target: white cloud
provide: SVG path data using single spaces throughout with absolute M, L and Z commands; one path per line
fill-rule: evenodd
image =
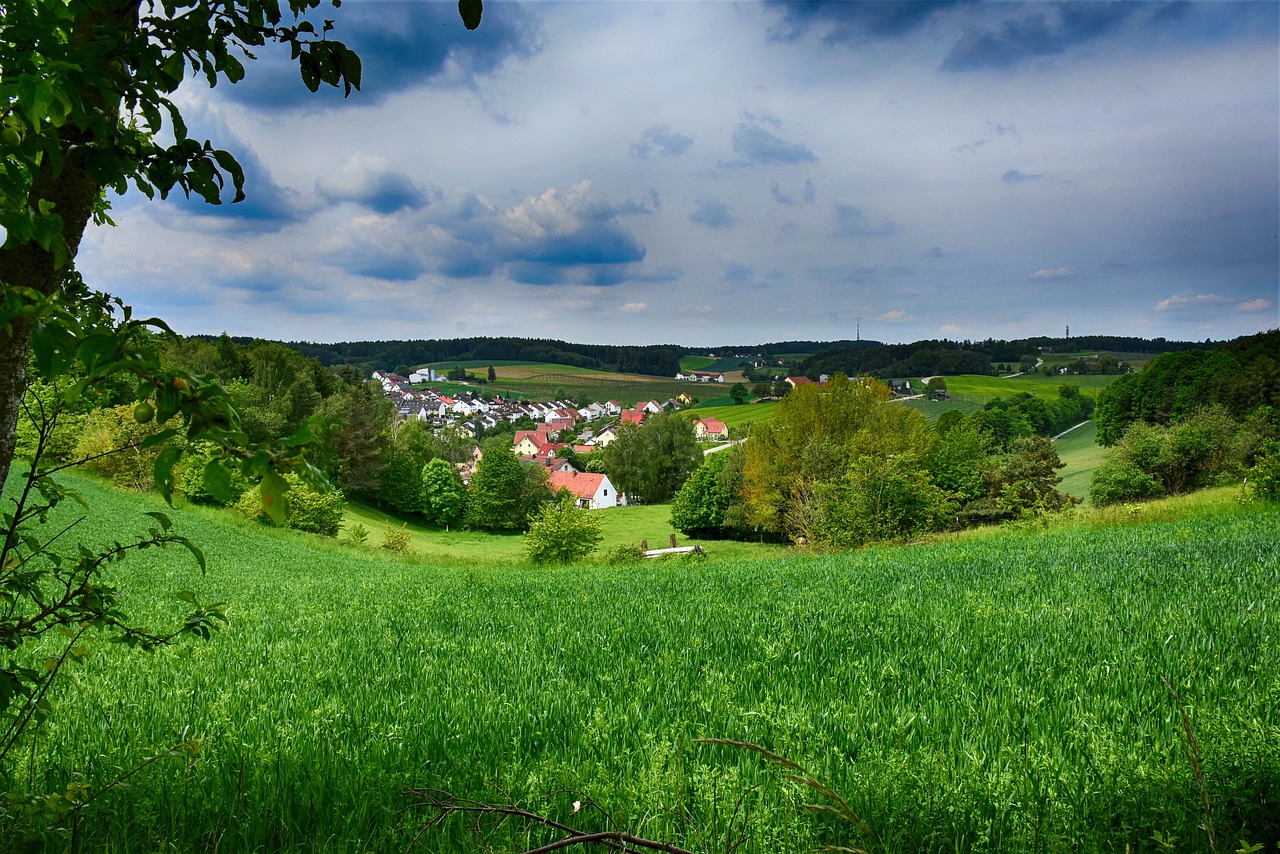
M 1032 278 L 1039 279 L 1049 279 L 1066 277 L 1071 275 L 1071 271 L 1069 268 L 1062 267 L 1058 268 L 1042 268 L 1033 273 Z
M 942 333 L 946 335 L 960 335 L 964 333 L 964 329 L 957 325 L 950 323 L 942 325 L 939 330 Z
M 1232 302 L 1232 298 L 1215 294 L 1178 294 L 1156 303 L 1156 311 L 1165 311 L 1199 307 L 1208 307 Z
M 880 316 L 880 319 L 892 321 L 907 319 L 908 315 L 906 311 L 895 309 L 886 312 Z
M 630 302 L 622 305 L 619 310 L 624 313 L 640 313 L 646 311 L 648 308 L 648 304 L 644 302 Z
M 1260 312 L 1265 311 L 1273 307 L 1273 302 L 1264 298 L 1260 298 L 1254 300 L 1240 303 L 1236 306 L 1237 310 L 1243 312 Z

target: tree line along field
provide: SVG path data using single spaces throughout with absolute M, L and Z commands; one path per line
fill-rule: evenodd
M 55 696 L 56 708 L 18 774 L 42 791 L 58 791 L 77 772 L 102 781 L 173 744 L 199 739 L 197 754 L 154 764 L 100 801 L 77 831 L 81 850 L 402 851 L 431 816 L 408 808 L 407 787 L 436 787 L 489 802 L 506 796 L 562 821 L 574 821 L 571 803 L 584 793 L 641 836 L 723 851 L 726 837 L 746 832 L 742 852 L 800 852 L 828 843 L 879 851 L 1154 851 L 1174 837 L 1180 850 L 1207 850 L 1204 810 L 1177 705 L 1158 677 L 1179 691 L 1198 742 L 1219 851 L 1245 840 L 1274 850 L 1280 831 L 1280 654 L 1274 623 L 1280 600 L 1280 510 L 1220 501 L 1165 521 L 1104 528 L 1025 528 L 931 546 L 777 559 L 532 569 L 482 560 L 409 562 L 288 532 L 228 523 L 223 512 L 173 510 L 178 529 L 202 544 L 211 568 L 203 578 L 183 555 L 149 549 L 116 566 L 132 612 L 158 623 L 178 589 L 226 604 L 232 625 L 206 642 L 186 642 L 148 655 L 100 645 Z M 869 831 L 795 809 L 806 795 L 753 752 L 697 743 L 703 737 L 750 740 L 793 758 L 842 793 Z M 76 479 L 94 509 L 73 536 L 102 543 L 144 523 L 157 502 Z M 480 842 L 460 817 L 425 833 L 416 851 L 474 851 Z M 495 851 L 519 851 L 550 841 L 510 822 L 486 843 Z

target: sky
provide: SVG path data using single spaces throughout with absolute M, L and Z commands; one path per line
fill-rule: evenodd
M 77 263 L 89 283 L 167 321 L 176 331 L 319 342 L 514 335 L 600 344 L 714 346 L 853 338 L 898 342 L 1090 334 L 1220 340 L 1280 327 L 1280 8 L 1269 2 L 657 2 L 486 3 L 480 29 L 464 30 L 454 2 L 349 0 L 320 14 L 364 60 L 361 92 L 307 91 L 286 53 L 260 49 L 239 85 L 188 80 L 175 96 L 193 135 L 234 153 L 246 170 L 246 201 L 214 207 L 179 196 L 153 202 L 136 193 L 112 199 L 114 226 L 88 232 Z

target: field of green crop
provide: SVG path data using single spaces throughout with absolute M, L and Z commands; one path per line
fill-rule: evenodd
M 175 525 L 205 547 L 211 568 L 204 578 L 179 555 L 149 549 L 113 569 L 134 613 L 157 623 L 177 589 L 227 603 L 232 625 L 208 642 L 189 642 L 148 655 L 102 645 L 55 694 L 55 714 L 42 728 L 15 777 L 46 791 L 62 788 L 74 773 L 103 781 L 173 743 L 200 739 L 198 756 L 154 765 L 96 803 L 77 832 L 84 851 L 402 852 L 431 816 L 410 809 L 405 787 L 437 787 L 487 801 L 508 798 L 567 822 L 583 792 L 633 832 L 699 850 L 725 851 L 740 832 L 748 835 L 738 852 L 798 852 L 833 843 L 887 852 L 1156 852 L 1155 833 L 1186 851 L 1207 850 L 1206 818 L 1176 703 L 1159 680 L 1166 676 L 1180 694 L 1198 740 L 1218 851 L 1234 850 L 1241 839 L 1274 848 L 1280 835 L 1280 603 L 1280 510 L 1220 502 L 1193 517 L 1099 529 L 1036 529 L 928 546 L 738 562 L 536 569 L 482 560 L 403 561 L 294 534 L 226 524 L 222 515 L 178 509 Z M 867 824 L 867 833 L 796 808 L 807 796 L 751 752 L 696 743 L 702 737 L 750 740 L 793 757 L 842 793 Z M 98 542 L 123 536 L 154 503 L 87 483 L 93 513 L 72 535 Z M 416 851 L 467 852 L 481 848 L 466 820 L 426 830 Z M 487 841 L 496 852 L 519 851 L 552 841 L 510 820 Z
M 699 356 L 687 355 L 681 357 L 679 365 L 682 371 L 695 371 L 704 370 L 717 362 L 717 359 L 705 356 Z
M 749 424 L 772 417 L 779 401 L 766 401 L 740 405 L 730 403 L 722 405 L 700 405 L 688 411 L 695 417 L 711 417 L 721 421 L 732 428 Z
M 1085 395 L 1096 396 L 1097 390 L 1116 380 L 1116 376 L 1086 375 L 1070 375 L 1050 377 L 1040 374 L 1029 374 L 1007 378 L 972 375 L 951 376 L 945 378 L 950 396 L 962 400 L 985 403 L 996 397 L 1008 397 L 1021 392 L 1029 392 L 1049 399 L 1056 398 L 1060 385 L 1071 385 L 1079 387 Z

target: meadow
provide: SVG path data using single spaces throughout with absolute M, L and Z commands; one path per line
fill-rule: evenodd
M 1079 387 L 1084 395 L 1096 397 L 1097 391 L 1115 380 L 1116 376 L 1090 375 L 1076 375 L 1046 376 L 1042 374 L 1025 374 L 1020 376 L 1003 378 L 978 375 L 945 376 L 948 394 L 957 400 L 985 403 L 997 397 L 1009 397 L 1022 392 L 1028 392 L 1049 399 L 1057 398 L 1059 386 L 1068 385 Z M 913 379 L 913 386 L 919 381 Z
M 1180 694 L 1198 742 L 1219 851 L 1246 840 L 1274 850 L 1280 831 L 1280 649 L 1272 619 L 1280 605 L 1280 508 L 1217 500 L 1109 517 L 1104 528 L 1082 523 L 974 533 L 925 546 L 735 560 L 542 569 L 485 558 L 402 559 L 285 531 L 231 523 L 223 512 L 172 510 L 177 528 L 203 545 L 210 562 L 206 577 L 176 553 L 148 550 L 113 568 L 133 613 L 158 624 L 179 589 L 226 604 L 232 625 L 213 637 L 143 654 L 101 643 L 64 684 L 17 777 L 48 792 L 79 773 L 101 782 L 175 743 L 199 739 L 198 754 L 153 765 L 100 800 L 77 831 L 82 851 L 404 851 L 429 819 L 404 789 L 429 786 L 488 801 L 510 798 L 538 812 L 600 828 L 604 820 L 571 807 L 585 793 L 632 832 L 718 852 L 744 832 L 740 852 L 800 852 L 825 844 L 857 845 L 872 851 L 1155 851 L 1173 837 L 1179 850 L 1208 850 L 1206 818 L 1177 704 L 1159 679 L 1165 676 Z M 798 760 L 844 795 L 868 831 L 796 809 L 806 794 L 752 752 L 696 742 L 705 737 L 751 740 Z M 143 527 L 156 502 L 75 478 L 93 508 L 74 536 L 101 543 Z M 425 832 L 416 851 L 475 851 L 483 841 L 457 816 Z M 484 840 L 495 851 L 516 851 L 550 841 L 509 820 Z
M 625 374 L 559 364 L 504 360 L 464 360 L 430 365 L 442 374 L 455 367 L 462 367 L 477 377 L 485 380 L 489 367 L 494 367 L 495 382 L 467 384 L 450 382 L 419 384 L 418 388 L 430 387 L 451 395 L 466 392 L 544 401 L 559 397 L 600 401 L 615 400 L 625 405 L 632 405 L 639 401 L 654 400 L 664 401 L 685 392 L 701 397 L 693 383 L 641 374 Z

